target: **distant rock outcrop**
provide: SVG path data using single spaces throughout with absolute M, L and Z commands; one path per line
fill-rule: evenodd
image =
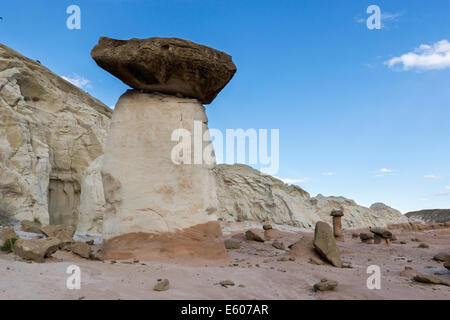
M 83 173 L 96 158 L 103 154 L 112 111 L 102 103 L 80 89 L 53 73 L 36 61 L 27 58 L 4 45 L 0 44 L 0 216 L 0 220 L 7 218 L 37 220 L 44 224 L 68 224 L 76 226 L 77 222 Z
M 239 164 L 235 165 L 224 165 L 217 166 L 214 170 L 216 174 L 217 193 L 219 202 L 218 217 L 224 221 L 264 221 L 268 220 L 278 224 L 286 224 L 301 227 L 312 230 L 317 221 L 325 221 L 331 224 L 332 220 L 330 213 L 335 209 L 342 209 L 345 215 L 342 220 L 342 227 L 347 228 L 360 228 L 373 226 L 384 227 L 390 224 L 408 222 L 407 218 L 398 211 L 378 202 L 369 208 L 357 205 L 354 201 L 341 197 L 326 197 L 322 195 L 312 197 L 305 191 L 296 185 L 287 185 L 278 179 L 260 172 L 248 166 Z
M 426 222 L 431 222 L 440 223 L 449 222 L 450 220 L 450 209 L 434 209 L 430 210 L 424 210 L 406 213 L 406 216 L 411 220 L 416 220 Z

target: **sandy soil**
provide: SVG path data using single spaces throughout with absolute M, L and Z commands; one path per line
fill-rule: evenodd
M 436 253 L 444 252 L 450 253 L 450 229 L 417 232 L 407 231 L 394 231 L 399 240 L 405 240 L 408 244 L 377 245 L 361 243 L 359 239 L 351 239 L 352 230 L 345 233 L 346 241 L 338 244 L 341 250 L 343 260 L 352 263 L 353 268 L 338 269 L 328 265 L 314 265 L 308 262 L 307 257 L 296 257 L 296 261 L 277 261 L 280 257 L 287 256 L 288 252 L 275 249 L 271 246 L 272 240 L 261 243 L 243 240 L 242 233 L 250 227 L 262 228 L 260 224 L 236 223 L 222 225 L 224 238 L 242 239 L 242 249 L 228 250 L 229 260 L 214 263 L 198 261 L 190 265 L 166 264 L 152 262 L 112 261 L 93 261 L 82 259 L 68 252 L 59 251 L 43 264 L 18 261 L 13 254 L 0 254 L 0 299 L 300 299 L 304 300 L 315 299 L 450 299 L 450 287 L 439 285 L 427 285 L 414 282 L 410 277 L 399 276 L 407 265 L 422 273 L 434 275 L 450 283 L 450 272 L 432 258 Z M 273 239 L 278 239 L 288 245 L 293 243 L 305 235 L 313 235 L 297 228 L 282 226 L 274 226 L 276 230 L 271 233 Z M 369 275 L 365 271 L 369 265 L 377 265 L 382 269 L 381 290 L 369 290 L 365 284 Z M 74 264 L 81 268 L 81 290 L 70 290 L 66 288 L 66 281 L 69 276 L 66 272 L 67 267 Z M 312 285 L 325 277 L 340 283 L 334 292 L 313 292 Z M 162 292 L 156 292 L 152 289 L 159 278 L 166 278 L 170 280 L 170 290 Z M 217 283 L 223 280 L 232 280 L 236 286 L 226 288 Z M 418 249 L 419 242 L 411 241 L 414 237 L 429 245 L 428 249 Z

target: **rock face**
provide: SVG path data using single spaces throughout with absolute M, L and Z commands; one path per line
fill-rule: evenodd
M 103 225 L 103 215 L 106 205 L 101 174 L 101 169 L 103 162 L 103 155 L 94 160 L 91 164 L 85 171 L 83 175 L 83 180 L 81 188 L 79 212 L 79 216 L 77 228 L 77 232 L 93 234 L 101 234 Z
M 216 217 L 217 203 L 214 179 L 211 169 L 214 164 L 207 164 L 203 162 L 199 164 L 178 164 L 171 159 L 174 147 L 180 143 L 171 140 L 173 130 L 181 128 L 192 133 L 198 129 L 207 132 L 207 120 L 204 107 L 196 100 L 158 94 L 141 93 L 136 90 L 129 90 L 120 99 L 115 107 L 103 163 L 102 174 L 106 207 L 103 222 L 103 236 L 107 241 L 104 248 L 105 257 L 115 259 L 126 258 L 151 259 L 161 254 L 168 257 L 192 256 L 221 258 L 227 256 Z M 202 146 L 212 146 L 208 135 Z M 194 146 L 195 133 L 187 139 Z M 194 151 L 189 159 L 193 163 Z M 194 130 L 194 126 L 201 127 Z M 178 152 L 174 159 L 178 159 Z
M 332 223 L 331 212 L 337 208 L 343 209 L 345 215 L 342 219 L 342 228 L 363 228 L 371 226 L 377 226 L 384 227 L 389 224 L 402 223 L 409 221 L 400 212 L 382 204 L 377 203 L 368 208 L 357 205 L 354 201 L 341 197 L 326 197 L 319 195 L 313 198 L 305 191 L 298 186 L 285 184 L 277 178 L 263 174 L 246 165 L 224 165 L 217 166 L 214 170 L 216 175 L 217 191 L 219 202 L 219 209 L 217 213 L 219 219 L 226 221 L 264 221 L 269 220 L 278 224 L 286 224 L 305 228 L 311 230 L 317 221 L 324 221 Z
M 39 63 L 23 56 L 0 43 L 0 215 L 19 220 L 38 220 L 43 224 L 66 224 L 76 226 L 77 222 L 83 173 L 93 160 L 103 154 L 111 112 L 106 106 L 83 91 L 54 74 Z
M 342 265 L 339 248 L 337 247 L 333 232 L 331 226 L 324 222 L 318 221 L 315 228 L 314 240 L 313 244 L 316 251 L 324 258 L 336 267 L 341 268 Z
M 177 94 L 197 99 L 204 104 L 209 104 L 226 85 L 230 81 L 237 69 L 229 55 L 214 49 L 185 40 L 174 38 L 158 38 L 119 40 L 101 37 L 98 43 L 91 52 L 92 57 L 100 67 L 106 70 L 134 89 L 138 89 L 176 95 Z
M 436 209 L 434 210 L 424 210 L 406 213 L 406 215 L 410 220 L 414 220 L 426 222 L 434 222 L 439 223 L 450 222 L 450 209 Z

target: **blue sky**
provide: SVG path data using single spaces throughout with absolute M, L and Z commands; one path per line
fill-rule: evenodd
M 280 170 L 276 175 L 296 183 L 312 194 L 343 195 L 367 206 L 375 202 L 383 202 L 404 212 L 417 209 L 450 207 L 450 48 L 446 40 L 450 40 L 450 2 L 446 0 L 421 1 L 417 0 L 364 1 L 354 0 L 224 1 L 174 0 L 154 1 L 150 0 L 22 1 L 3 1 L 0 7 L 0 41 L 31 58 L 36 59 L 59 75 L 77 80 L 79 85 L 109 106 L 113 106 L 127 86 L 96 65 L 89 53 L 101 35 L 123 39 L 157 36 L 184 38 L 222 50 L 232 55 L 238 71 L 230 83 L 207 109 L 210 127 L 224 130 L 230 128 L 280 129 Z M 369 30 L 366 25 L 367 7 L 373 4 L 378 5 L 383 15 L 381 30 Z M 73 3 L 81 7 L 81 30 L 66 29 L 66 8 Z

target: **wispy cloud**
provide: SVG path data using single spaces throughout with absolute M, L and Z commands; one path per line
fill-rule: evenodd
M 439 192 L 435 194 L 435 196 L 440 197 L 450 196 L 450 192 Z
M 423 44 L 421 45 L 413 51 L 391 59 L 384 63 L 390 68 L 394 68 L 400 65 L 400 70 L 404 71 L 413 70 L 421 71 L 436 70 L 442 70 L 450 67 L 450 43 L 446 40 L 441 40 L 431 45 Z
M 446 190 L 450 190 L 450 186 L 446 186 L 445 188 Z
M 323 173 L 322 174 L 322 175 L 327 176 L 333 176 L 336 174 L 333 172 L 325 172 Z
M 274 177 L 282 181 L 283 183 L 290 184 L 305 183 L 309 181 L 311 179 L 304 177 L 306 178 L 300 179 L 295 179 L 285 178 L 281 178 L 276 176 Z
M 423 176 L 425 177 L 423 178 L 428 179 L 439 179 L 440 177 L 433 174 L 428 174 Z
M 375 177 L 380 177 L 391 176 L 396 175 L 395 171 L 393 169 L 385 168 L 380 168 L 375 175 Z
M 91 81 L 79 75 L 74 73 L 73 75 L 69 77 L 65 76 L 62 76 L 62 78 L 76 86 L 82 89 L 92 88 L 91 87 Z

